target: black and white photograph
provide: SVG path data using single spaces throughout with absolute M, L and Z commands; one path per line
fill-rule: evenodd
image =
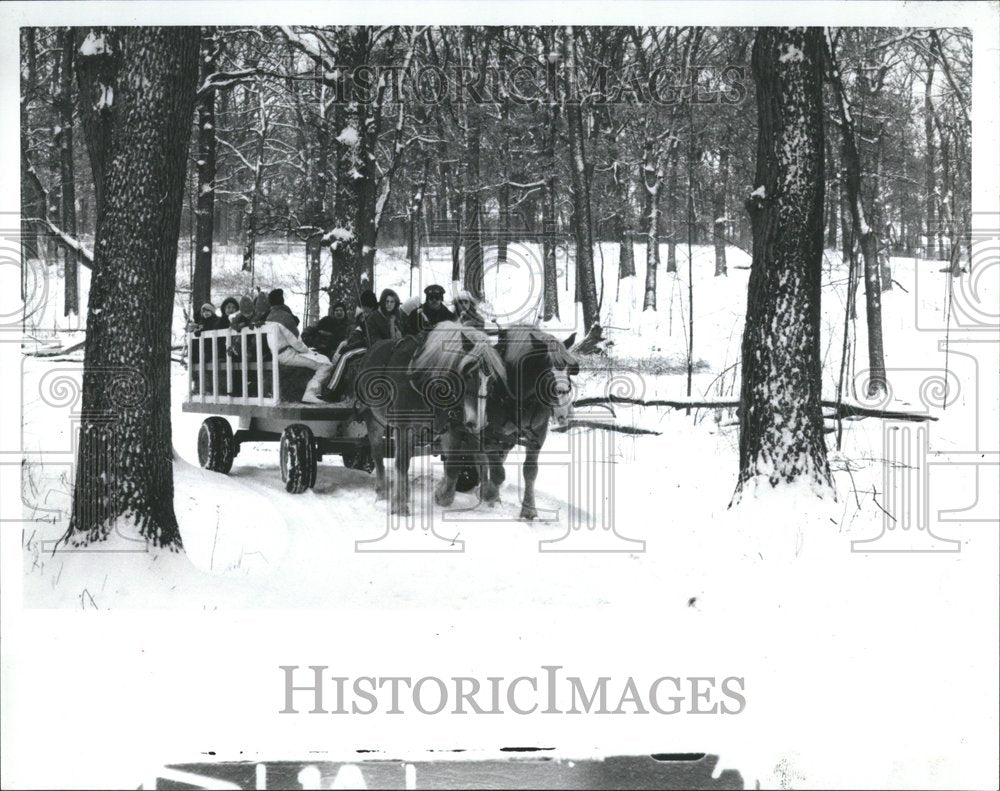
M 1 9 L 3 203 L 0 207 L 2 580 L 2 788 L 998 788 L 1000 751 L 1000 5 L 991 2 L 590 2 L 246 3 L 7 2 Z

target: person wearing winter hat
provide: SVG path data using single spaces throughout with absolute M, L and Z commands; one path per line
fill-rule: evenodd
M 187 331 L 192 333 L 195 337 L 199 337 L 203 331 L 209 331 L 226 328 L 221 323 L 220 317 L 216 314 L 214 305 L 207 301 L 201 307 L 198 317 L 187 324 Z M 200 355 L 199 351 L 203 343 L 194 343 L 191 359 L 192 362 L 198 362 Z M 212 361 L 212 345 L 208 343 L 207 348 L 206 361 Z
M 274 289 L 268 294 L 267 299 L 269 305 L 269 309 L 266 318 L 266 322 L 271 323 L 278 323 L 285 327 L 297 337 L 299 334 L 299 320 L 284 303 L 283 289 Z
M 410 313 L 404 327 L 404 333 L 411 335 L 416 335 L 431 328 L 442 321 L 454 321 L 456 317 L 443 303 L 445 291 L 443 287 L 433 283 L 424 289 L 425 301 L 420 307 Z
M 254 300 L 253 326 L 257 327 L 262 325 L 267 319 L 271 307 L 267 296 L 259 288 Z

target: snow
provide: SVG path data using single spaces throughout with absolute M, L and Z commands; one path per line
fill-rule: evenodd
M 759 186 L 750 193 L 750 198 L 756 197 L 762 199 L 766 198 L 766 189 L 764 185 Z
M 79 54 L 86 57 L 99 55 L 106 53 L 106 43 L 103 34 L 96 33 L 92 31 L 86 36 L 79 49 Z
M 328 457 L 321 462 L 315 489 L 297 497 L 286 493 L 279 477 L 276 444 L 245 445 L 228 477 L 197 468 L 196 437 L 203 416 L 181 412 L 187 372 L 174 364 L 172 393 L 175 505 L 186 552 L 149 552 L 123 524 L 105 548 L 134 549 L 130 552 L 51 553 L 51 542 L 64 532 L 70 503 L 67 457 L 43 457 L 42 450 L 71 447 L 72 396 L 26 399 L 23 421 L 27 460 L 24 470 L 25 518 L 23 595 L 26 607 L 97 608 L 377 608 L 414 613 L 426 609 L 521 612 L 527 625 L 542 609 L 649 614 L 670 650 L 701 659 L 700 671 L 719 662 L 747 677 L 749 709 L 699 748 L 721 753 L 723 764 L 770 788 L 795 775 L 800 786 L 860 787 L 877 779 L 898 786 L 986 786 L 980 757 L 995 755 L 995 687 L 977 687 L 976 694 L 936 694 L 936 673 L 952 673 L 951 658 L 961 656 L 963 678 L 979 680 L 995 676 L 995 641 L 998 532 L 936 521 L 934 528 L 963 542 L 961 553 L 876 555 L 851 552 L 851 541 L 879 536 L 885 508 L 882 422 L 844 421 L 843 449 L 829 452 L 838 498 L 817 498 L 807 484 L 777 488 L 751 483 L 731 509 L 739 453 L 734 411 L 615 407 L 614 421 L 661 432 L 639 437 L 590 431 L 550 435 L 537 483 L 537 501 L 546 518 L 532 524 L 517 521 L 521 454 L 510 457 L 501 503 L 491 509 L 459 493 L 452 508 L 433 510 L 433 534 L 414 530 L 415 541 L 439 548 L 457 540 L 465 551 L 434 555 L 433 573 L 412 553 L 357 553 L 355 543 L 386 534 L 387 514 L 375 500 L 372 477 Z M 688 248 L 677 246 L 678 273 L 666 273 L 667 245 L 662 245 L 656 311 L 641 311 L 646 247 L 635 245 L 636 276 L 618 282 L 618 245 L 602 244 L 594 251 L 603 326 L 612 342 L 612 360 L 594 358 L 576 380 L 577 396 L 616 393 L 648 398 L 681 397 L 686 391 Z M 694 246 L 694 396 L 736 397 L 749 255 L 729 246 L 729 278 L 714 278 L 714 247 Z M 887 361 L 894 390 L 884 399 L 889 407 L 920 412 L 922 398 L 905 372 L 944 363 L 934 335 L 914 329 L 914 307 L 943 326 L 941 291 L 917 290 L 918 268 L 938 263 L 894 258 L 893 277 L 906 288 L 882 294 Z M 539 541 L 578 540 L 589 531 L 568 532 L 572 520 L 589 519 L 587 508 L 570 512 L 566 461 L 573 451 L 582 462 L 614 459 L 614 525 L 621 536 L 646 542 L 617 553 L 540 553 Z M 496 267 L 496 248 L 486 248 L 486 296 L 505 323 L 536 316 L 541 255 L 534 245 L 510 244 L 507 265 Z M 824 396 L 837 392 L 847 271 L 837 254 L 828 250 L 823 266 L 822 340 Z M 451 282 L 450 248 L 428 249 L 420 276 L 412 279 L 404 249 L 376 249 L 376 284 L 408 297 L 430 282 Z M 968 448 L 967 427 L 975 373 L 953 352 L 950 365 L 964 386 L 947 410 L 931 406 L 933 447 L 938 453 Z M 260 245 L 257 260 L 257 285 L 284 288 L 293 312 L 303 314 L 302 247 L 283 250 Z M 581 330 L 571 301 L 574 287 L 572 252 L 558 249 L 560 319 L 546 325 L 559 339 Z M 219 246 L 214 264 L 215 299 L 250 290 L 239 249 Z M 53 376 L 79 384 L 79 365 L 25 358 L 24 393 L 54 392 Z M 705 733 L 688 720 L 656 725 L 672 748 Z M 864 302 L 858 302 L 856 369 L 848 368 L 847 395 L 865 368 Z M 74 328 L 52 297 L 37 317 L 38 327 Z M 424 457 L 412 472 L 414 490 L 441 475 Z M 928 514 L 957 503 L 943 488 L 931 490 Z M 979 406 L 984 420 L 997 414 L 995 382 L 979 383 L 992 400 Z M 968 492 L 974 484 L 957 465 L 940 473 Z M 61 280 L 53 266 L 43 273 L 51 294 L 60 293 Z M 175 309 L 174 343 L 181 338 L 183 296 Z M 997 299 L 991 280 L 980 279 L 981 299 Z M 594 421 L 613 417 L 596 407 L 576 416 Z M 186 285 L 188 250 L 180 250 L 178 276 Z M 81 300 L 86 301 L 90 273 L 81 269 Z M 347 229 L 332 229 L 333 239 L 351 238 Z M 67 346 L 82 333 L 59 333 Z M 33 332 L 39 344 L 56 338 Z M 895 756 L 921 756 L 901 764 Z
M 341 131 L 336 139 L 341 144 L 351 147 L 357 146 L 359 143 L 359 134 L 357 128 L 353 126 L 346 126 Z
M 791 44 L 786 44 L 783 52 L 779 57 L 779 62 L 783 63 L 796 62 L 800 62 L 804 60 L 804 54 L 802 50 Z

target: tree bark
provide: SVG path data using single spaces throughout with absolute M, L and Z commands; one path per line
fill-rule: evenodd
M 134 521 L 140 534 L 156 546 L 178 548 L 182 545 L 174 511 L 170 393 L 170 342 L 178 238 L 198 67 L 199 29 L 187 27 L 137 27 L 120 29 L 122 72 L 114 87 L 109 158 L 104 162 L 101 209 L 97 222 L 94 264 L 90 290 L 73 513 L 65 541 L 76 546 L 106 539 L 118 518 Z
M 463 230 L 465 254 L 464 288 L 478 301 L 484 298 L 484 261 L 482 237 L 482 211 L 480 197 L 480 167 L 482 127 L 481 108 L 470 96 L 463 96 L 463 103 L 466 131 L 466 162 L 464 192 Z M 465 26 L 463 30 L 463 45 L 467 68 L 477 77 L 477 86 L 482 86 L 483 72 L 477 67 L 475 49 L 480 43 L 476 41 L 472 26 Z M 478 59 L 485 63 L 485 53 L 481 53 Z
M 577 84 L 577 64 L 575 30 L 570 26 L 565 28 L 566 64 L 569 87 L 569 95 L 566 102 L 571 158 L 570 168 L 573 188 L 573 196 L 577 295 L 582 306 L 584 326 L 588 331 L 599 320 L 593 257 L 593 236 L 589 188 L 582 116 L 582 94 Z
M 646 139 L 642 179 L 645 198 L 646 242 L 646 261 L 645 288 L 643 302 L 643 310 L 656 310 L 657 306 L 656 294 L 658 269 L 660 260 L 659 249 L 660 200 L 662 185 L 662 167 L 653 145 L 653 141 Z
M 935 172 L 934 112 L 932 90 L 935 68 L 933 57 L 929 57 L 927 64 L 927 74 L 925 83 L 924 104 L 924 124 L 926 151 L 925 162 L 925 199 L 926 243 L 924 247 L 928 258 L 932 258 L 936 239 L 940 238 L 939 234 L 940 230 L 936 221 L 935 190 L 936 179 Z
M 717 177 L 713 196 L 715 265 L 715 276 L 727 276 L 726 247 L 726 193 L 728 185 L 729 153 L 728 147 L 724 142 L 719 151 L 719 160 Z
M 839 68 L 831 45 L 827 43 L 827 58 L 837 106 L 840 117 L 843 142 L 842 151 L 848 200 L 851 212 L 854 234 L 860 245 L 864 267 L 864 277 L 869 365 L 868 394 L 871 398 L 885 392 L 887 387 L 884 360 L 881 315 L 880 275 L 878 256 L 879 245 L 877 230 L 869 225 L 862 205 L 861 162 L 857 147 L 855 127 L 841 79 Z
M 668 185 L 668 212 L 670 216 L 670 234 L 668 239 L 667 260 L 666 272 L 671 273 L 677 273 L 676 251 L 677 243 L 677 177 L 678 161 L 677 144 L 675 140 L 671 146 L 670 163 L 670 171 Z
M 77 234 L 76 199 L 73 142 L 73 120 L 74 110 L 72 93 L 75 40 L 72 28 L 65 28 L 61 34 L 62 51 L 61 62 L 59 104 L 60 128 L 54 139 L 59 150 L 60 172 L 61 223 L 63 231 L 75 238 Z M 78 284 L 79 262 L 77 251 L 69 245 L 62 245 L 64 257 L 64 316 L 79 315 L 79 289 Z
M 204 91 L 197 101 L 197 180 L 194 269 L 192 280 L 192 306 L 196 312 L 200 305 L 211 301 L 213 250 L 215 210 L 216 143 L 216 120 L 215 115 L 216 89 Z M 214 29 L 208 28 L 204 33 L 201 42 L 201 83 L 205 83 L 206 78 L 217 70 L 218 40 Z
M 121 53 L 119 41 L 120 29 L 102 27 L 74 28 L 76 40 L 76 73 L 78 85 L 80 117 L 92 170 L 95 195 L 95 216 L 101 216 L 105 180 L 104 174 L 110 159 L 112 127 L 112 109 L 114 105 L 114 87 L 121 64 Z
M 546 67 L 547 81 L 551 91 L 551 100 L 546 104 L 545 125 L 543 132 L 543 159 L 545 170 L 542 204 L 542 253 L 543 275 L 543 319 L 547 321 L 559 317 L 558 288 L 558 272 L 556 264 L 557 238 L 556 205 L 557 177 L 556 145 L 559 106 L 555 94 L 557 68 L 555 62 L 547 61 Z M 547 28 L 545 33 L 547 53 L 555 53 L 555 28 Z
M 746 203 L 753 222 L 753 262 L 750 275 L 745 328 L 742 344 L 742 377 L 740 405 L 740 467 L 735 500 L 751 481 L 762 479 L 774 486 L 804 478 L 820 492 L 832 486 L 824 439 L 821 400 L 820 302 L 823 242 L 824 156 L 822 88 L 823 72 L 822 30 L 815 28 L 758 28 L 752 54 L 752 67 L 756 88 L 759 133 L 754 191 Z

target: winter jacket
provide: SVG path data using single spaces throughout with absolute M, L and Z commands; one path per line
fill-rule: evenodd
M 417 309 L 411 312 L 407 317 L 404 332 L 409 335 L 415 335 L 422 331 L 428 330 L 437 324 L 444 321 L 455 321 L 455 314 L 442 304 L 436 310 L 429 307 L 425 302 Z
M 338 321 L 331 316 L 325 316 L 315 324 L 311 325 L 303 330 L 301 336 L 304 343 L 329 357 L 334 352 L 343 340 L 347 337 L 349 326 L 346 319 Z
M 298 327 L 300 322 L 298 318 L 292 314 L 289 308 L 285 304 L 271 305 L 266 317 L 266 321 L 280 324 L 286 328 L 298 338 L 299 332 Z
M 378 309 L 369 314 L 365 322 L 367 338 L 367 345 L 370 347 L 379 340 L 388 340 L 400 338 L 402 333 L 399 323 L 399 307 L 400 301 L 396 292 L 390 289 L 385 289 L 380 296 Z M 395 299 L 395 306 L 391 312 L 386 313 L 386 299 L 391 296 Z

